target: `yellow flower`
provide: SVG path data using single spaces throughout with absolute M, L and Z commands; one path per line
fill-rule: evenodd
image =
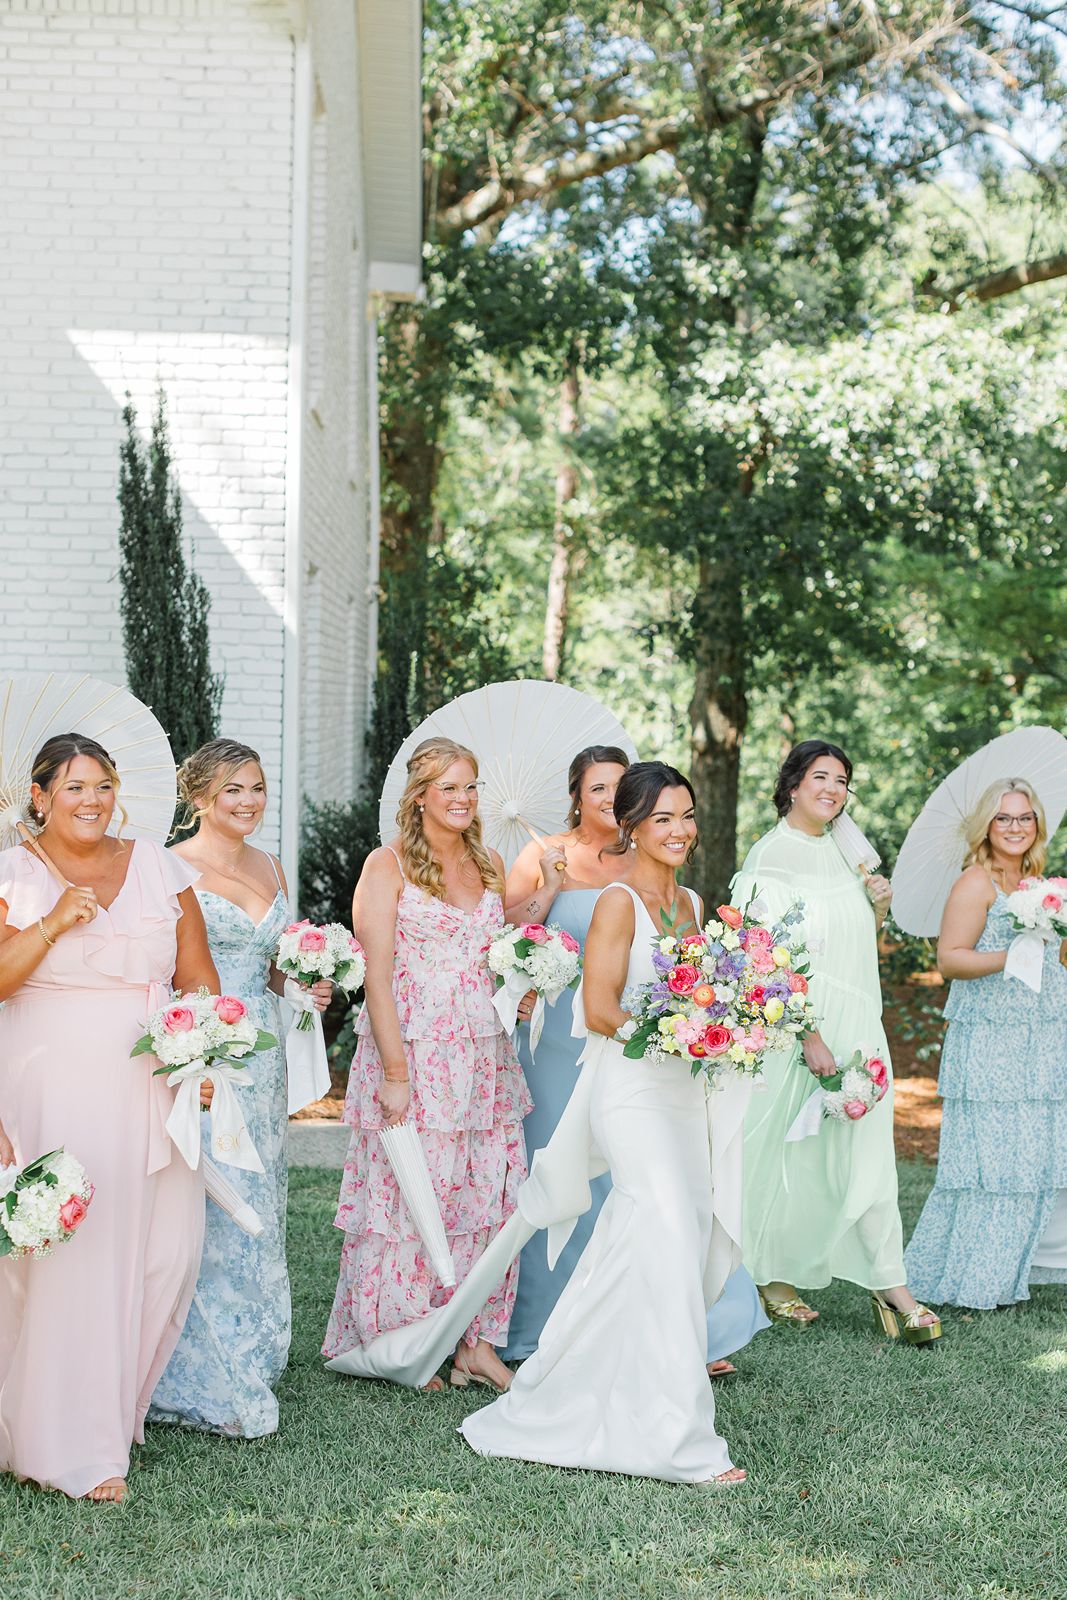
M 678 1015 L 662 1016 L 658 1023 L 659 1032 L 664 1035 L 673 1035 L 674 1032 L 680 1019 Z
M 730 1048 L 728 1052 L 729 1059 L 736 1063 L 743 1063 L 746 1058 L 746 1053 L 743 1046 L 739 1043 L 734 1043 Z
M 776 966 L 780 968 L 787 967 L 790 963 L 790 953 L 784 946 L 776 946 L 772 952 L 772 958 Z
M 770 1024 L 775 1024 L 783 1017 L 785 1010 L 785 1006 L 781 998 L 775 996 L 763 1006 L 764 1016 Z

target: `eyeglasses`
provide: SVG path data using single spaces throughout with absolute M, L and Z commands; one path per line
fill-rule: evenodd
M 479 792 L 485 785 L 481 782 L 474 782 L 462 788 L 452 784 L 442 784 L 435 782 L 431 784 L 448 800 L 462 794 L 471 799 L 477 799 Z
M 1002 830 L 1007 830 L 1013 825 L 1026 828 L 1036 823 L 1037 819 L 1033 811 L 1016 816 L 1001 813 L 993 816 L 992 823 Z

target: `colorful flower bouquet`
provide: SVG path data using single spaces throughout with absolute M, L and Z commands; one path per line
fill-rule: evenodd
M 525 924 L 518 927 L 507 925 L 493 937 L 487 955 L 488 965 L 498 984 L 494 1005 L 507 1033 L 513 1033 L 517 1024 L 517 1008 L 524 994 L 533 989 L 538 995 L 530 1022 L 530 1047 L 535 1051 L 542 1030 L 546 1003 L 555 1004 L 564 989 L 576 987 L 582 970 L 580 945 L 570 934 L 556 925 Z
M 1014 977 L 1040 993 L 1045 945 L 1067 936 L 1067 877 L 1021 878 L 1017 890 L 1007 897 L 1007 907 L 1018 936 L 1009 948 L 1004 971 L 1004 978 Z
M 625 1056 L 638 1059 L 689 1058 L 694 1074 L 702 1071 L 713 1079 L 728 1072 L 758 1074 L 765 1054 L 789 1047 L 816 1024 L 808 992 L 807 948 L 792 931 L 803 918 L 803 906 L 795 904 L 775 922 L 767 923 L 757 894 L 744 910 L 724 904 L 700 932 L 679 937 L 670 932 L 656 942 L 653 958 L 658 980 L 626 989 L 621 1004 L 637 1019 L 637 1026 L 624 1047 Z
M 858 1047 L 845 1063 L 838 1061 L 839 1071 L 817 1078 L 815 1091 L 804 1104 L 786 1135 L 786 1142 L 794 1142 L 818 1133 L 823 1118 L 846 1122 L 857 1122 L 868 1114 L 886 1095 L 889 1085 L 888 1067 L 884 1059 L 876 1055 L 866 1055 Z
M 247 1130 L 233 1089 L 252 1085 L 252 1077 L 240 1064 L 247 1056 L 277 1046 L 276 1036 L 258 1028 L 250 1019 L 243 1001 L 234 996 L 211 995 L 204 987 L 194 996 L 181 996 L 149 1017 L 146 1031 L 131 1049 L 131 1058 L 151 1053 L 161 1062 L 153 1076 L 167 1075 L 169 1085 L 178 1090 L 166 1129 L 191 1168 L 197 1168 L 200 1152 L 199 1092 L 201 1080 L 208 1079 L 215 1085 L 211 1106 L 212 1154 L 222 1162 L 260 1172 L 264 1169 Z
M 313 925 L 306 919 L 288 926 L 281 937 L 275 963 L 279 970 L 304 987 L 323 980 L 330 980 L 347 995 L 352 993 L 362 985 L 365 975 L 365 958 L 362 946 L 345 927 L 339 924 Z M 307 1031 L 313 1027 L 313 1013 L 305 1009 L 294 1024 L 299 1031 Z
M 0 1255 L 47 1257 L 56 1246 L 72 1237 L 86 1216 L 95 1191 L 82 1165 L 61 1148 L 31 1162 L 21 1169 L 14 1167 L 0 1168 Z

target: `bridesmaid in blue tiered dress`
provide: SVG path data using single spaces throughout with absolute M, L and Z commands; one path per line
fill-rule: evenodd
M 241 1110 L 265 1171 L 261 1174 L 226 1166 L 225 1176 L 260 1217 L 264 1231 L 250 1238 L 214 1202 L 208 1201 L 201 1272 L 184 1332 L 154 1394 L 148 1420 L 180 1423 L 236 1437 L 261 1437 L 278 1429 L 278 1403 L 273 1389 L 287 1363 L 291 1326 L 291 1301 L 285 1254 L 287 1094 L 282 1020 L 277 999 L 283 981 L 270 962 L 290 917 L 286 887 L 277 861 L 246 842 L 261 822 L 268 795 L 258 755 L 247 746 L 220 738 L 203 747 L 184 763 L 179 773 L 180 792 L 200 826 L 195 835 L 174 848 L 201 876 L 195 886 L 223 991 L 243 998 L 253 1022 L 279 1039 L 278 1048 L 256 1054 L 249 1066 L 255 1084 L 239 1090 Z M 329 984 L 312 991 L 319 1010 L 329 1002 Z
M 593 909 L 602 887 L 627 879 L 630 859 L 600 853 L 619 837 L 612 806 L 616 788 L 629 759 L 618 747 L 591 746 L 575 755 L 568 774 L 570 801 L 567 831 L 524 849 L 508 875 L 506 901 L 509 922 L 552 922 L 571 934 L 584 947 Z M 525 1360 L 536 1349 L 545 1323 L 585 1248 L 610 1187 L 609 1175 L 591 1181 L 593 1205 L 579 1220 L 554 1269 L 548 1267 L 546 1233 L 540 1232 L 523 1248 L 516 1300 L 504 1360 Z M 536 1056 L 530 1056 L 528 1029 L 520 1029 L 519 1054 L 535 1107 L 523 1122 L 529 1160 L 548 1143 L 577 1082 L 584 1037 L 573 1037 L 571 997 L 567 993 L 548 1009 Z M 745 1346 L 767 1323 L 750 1276 L 742 1268 L 733 1274 L 721 1299 L 709 1314 L 708 1367 L 713 1376 L 724 1376 L 735 1370 L 726 1357 Z
M 1039 798 L 1023 779 L 998 783 L 982 798 L 968 822 L 968 861 L 946 904 L 938 947 L 939 970 L 953 981 L 945 1011 L 949 1024 L 943 1045 L 938 1090 L 944 1101 L 937 1177 L 905 1255 L 908 1280 L 917 1295 L 934 1303 L 986 1309 L 1029 1300 L 1029 1284 L 1067 1283 L 1067 974 L 1060 962 L 1059 940 L 1045 945 L 1039 992 L 1004 972 L 1007 949 L 1016 935 L 1005 900 L 1023 877 L 1041 875 L 1045 864 L 1046 829 Z

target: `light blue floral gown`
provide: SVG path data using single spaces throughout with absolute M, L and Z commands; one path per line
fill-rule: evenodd
M 1040 993 L 1001 973 L 953 981 L 944 1013 L 949 1023 L 942 1051 L 938 1090 L 944 1101 L 937 1177 L 905 1255 L 908 1284 L 920 1300 L 984 1309 L 1028 1300 L 1030 1283 L 1067 1283 L 1067 974 L 1059 959 L 1059 941 L 1046 945 Z M 1004 896 L 999 889 L 976 947 L 979 952 L 1007 949 L 1015 935 Z
M 611 1188 L 610 1175 L 605 1174 L 591 1181 L 592 1206 L 578 1221 L 553 1270 L 548 1268 L 546 1231 L 537 1232 L 522 1251 L 516 1298 L 503 1360 L 524 1360 L 536 1350 L 545 1324 L 588 1243 L 601 1208 Z M 544 1026 L 535 1057 L 530 1056 L 528 1027 L 518 1030 L 518 1053 L 535 1106 L 523 1123 L 529 1160 L 549 1142 L 579 1076 L 578 1060 L 586 1039 L 571 1037 L 572 995 L 566 991 L 553 1006 L 547 1007 Z M 762 1329 L 769 1326 L 750 1276 L 742 1267 L 733 1273 L 719 1301 L 708 1314 L 708 1362 L 720 1360 L 742 1348 Z M 584 946 L 599 888 L 565 890 L 558 895 L 548 915 L 548 924 L 561 926 Z
M 281 885 L 269 910 L 259 923 L 225 897 L 197 890 L 223 992 L 243 998 L 253 1022 L 279 1039 L 279 1047 L 254 1055 L 247 1064 L 255 1085 L 236 1090 L 245 1122 L 265 1169 L 263 1175 L 224 1165 L 223 1174 L 258 1213 L 265 1230 L 256 1239 L 248 1236 L 212 1201 L 208 1200 L 202 1264 L 193 1303 L 183 1334 L 153 1396 L 148 1420 L 173 1422 L 239 1437 L 260 1437 L 278 1430 L 278 1403 L 272 1389 L 286 1366 L 291 1335 L 291 1298 L 285 1256 L 287 1097 L 285 1057 L 279 1003 L 267 986 L 269 964 L 291 915 Z

